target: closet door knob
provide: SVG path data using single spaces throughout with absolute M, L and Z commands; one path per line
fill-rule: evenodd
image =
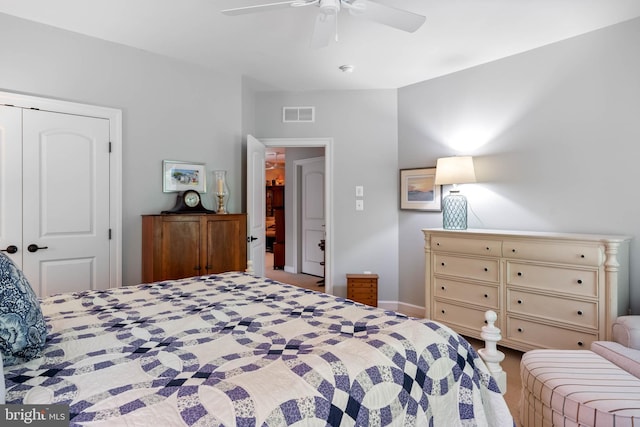
M 13 245 L 10 245 L 5 249 L 0 250 L 0 251 L 10 253 L 8 254 L 13 254 L 17 252 L 18 250 L 17 246 Z
M 38 251 L 39 250 L 44 249 L 48 249 L 48 247 L 47 246 L 41 247 L 35 244 L 30 244 L 27 248 L 28 251 L 33 253 Z

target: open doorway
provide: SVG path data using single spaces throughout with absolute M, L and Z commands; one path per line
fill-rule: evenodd
M 325 147 L 265 147 L 265 176 L 266 180 L 265 203 L 265 248 L 264 273 L 266 277 L 316 290 L 325 290 L 325 225 Z
M 250 261 L 254 265 L 256 274 L 265 275 L 264 263 L 266 245 L 262 243 L 260 237 L 266 234 L 265 222 L 266 204 L 266 174 L 265 167 L 267 162 L 266 149 L 271 148 L 282 148 L 286 151 L 283 159 L 285 163 L 285 173 L 283 182 L 285 189 L 285 209 L 290 211 L 292 215 L 286 215 L 285 243 L 286 261 L 282 271 L 291 274 L 299 273 L 299 261 L 295 259 L 300 247 L 298 242 L 300 222 L 297 206 L 300 192 L 300 184 L 295 177 L 299 168 L 299 161 L 310 156 L 319 157 L 317 153 L 324 154 L 324 187 L 323 210 L 325 215 L 324 230 L 325 241 L 323 258 L 324 262 L 325 292 L 332 293 L 332 221 L 331 193 L 332 189 L 332 148 L 333 140 L 329 138 L 311 138 L 257 139 L 249 135 L 247 157 L 248 161 L 247 194 L 251 241 L 250 248 Z M 305 153 L 305 149 L 316 149 L 311 153 Z

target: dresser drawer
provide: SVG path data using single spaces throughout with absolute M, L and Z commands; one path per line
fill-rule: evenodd
M 462 282 L 445 278 L 435 277 L 434 295 L 438 297 L 461 301 L 484 306 L 496 310 L 499 306 L 499 291 L 497 286 L 479 284 L 475 283 Z
M 522 263 L 507 262 L 507 285 L 513 285 L 564 293 L 585 296 L 594 297 L 598 297 L 598 272 L 595 270 L 590 270 L 574 269 Z
M 450 326 L 455 330 L 455 325 L 476 331 L 479 337 L 482 326 L 485 325 L 485 313 L 490 307 L 486 309 L 479 309 L 460 306 L 438 300 L 434 300 L 434 311 L 432 314 L 433 320 L 445 323 Z M 500 317 L 499 312 L 495 312 L 498 314 L 498 319 L 494 325 L 500 329 Z
M 510 340 L 517 341 L 522 343 L 529 347 L 559 349 L 589 349 L 592 342 L 598 340 L 598 336 L 595 332 L 591 333 L 576 331 L 543 324 L 527 320 L 523 320 L 507 316 L 506 338 Z
M 436 253 L 434 256 L 434 268 L 435 274 L 452 276 L 480 280 L 497 283 L 500 279 L 499 263 L 498 259 L 473 258 L 461 257 Z
M 500 257 L 502 253 L 502 241 L 485 239 L 474 239 L 466 237 L 461 238 L 442 236 L 431 236 L 431 246 L 434 251 L 441 251 L 470 254 L 474 255 L 493 256 Z
M 535 316 L 588 328 L 598 328 L 598 306 L 596 302 L 588 302 L 561 298 L 554 296 L 541 295 L 509 289 L 507 292 L 507 310 L 512 313 Z
M 586 245 L 568 243 L 566 244 L 554 243 L 514 241 L 505 240 L 503 244 L 503 256 L 507 258 L 532 260 L 590 266 L 600 266 L 604 261 L 604 253 L 601 247 L 597 245 Z

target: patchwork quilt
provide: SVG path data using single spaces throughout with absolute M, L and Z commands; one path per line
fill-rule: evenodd
M 467 342 L 445 326 L 358 304 L 348 300 L 241 273 L 228 273 L 179 280 L 54 296 L 40 302 L 49 329 L 43 357 L 4 369 L 8 403 L 69 404 L 71 426 L 381 426 L 514 426 L 509 410 L 486 366 Z

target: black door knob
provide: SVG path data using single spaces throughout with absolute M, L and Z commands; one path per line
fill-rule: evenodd
M 12 254 L 16 253 L 18 250 L 17 246 L 13 245 L 10 245 L 5 249 L 0 250 L 1 251 L 6 252 Z
M 32 252 L 36 252 L 41 249 L 48 249 L 48 247 L 47 246 L 41 247 L 35 244 L 30 244 L 27 248 L 28 251 L 34 253 Z

